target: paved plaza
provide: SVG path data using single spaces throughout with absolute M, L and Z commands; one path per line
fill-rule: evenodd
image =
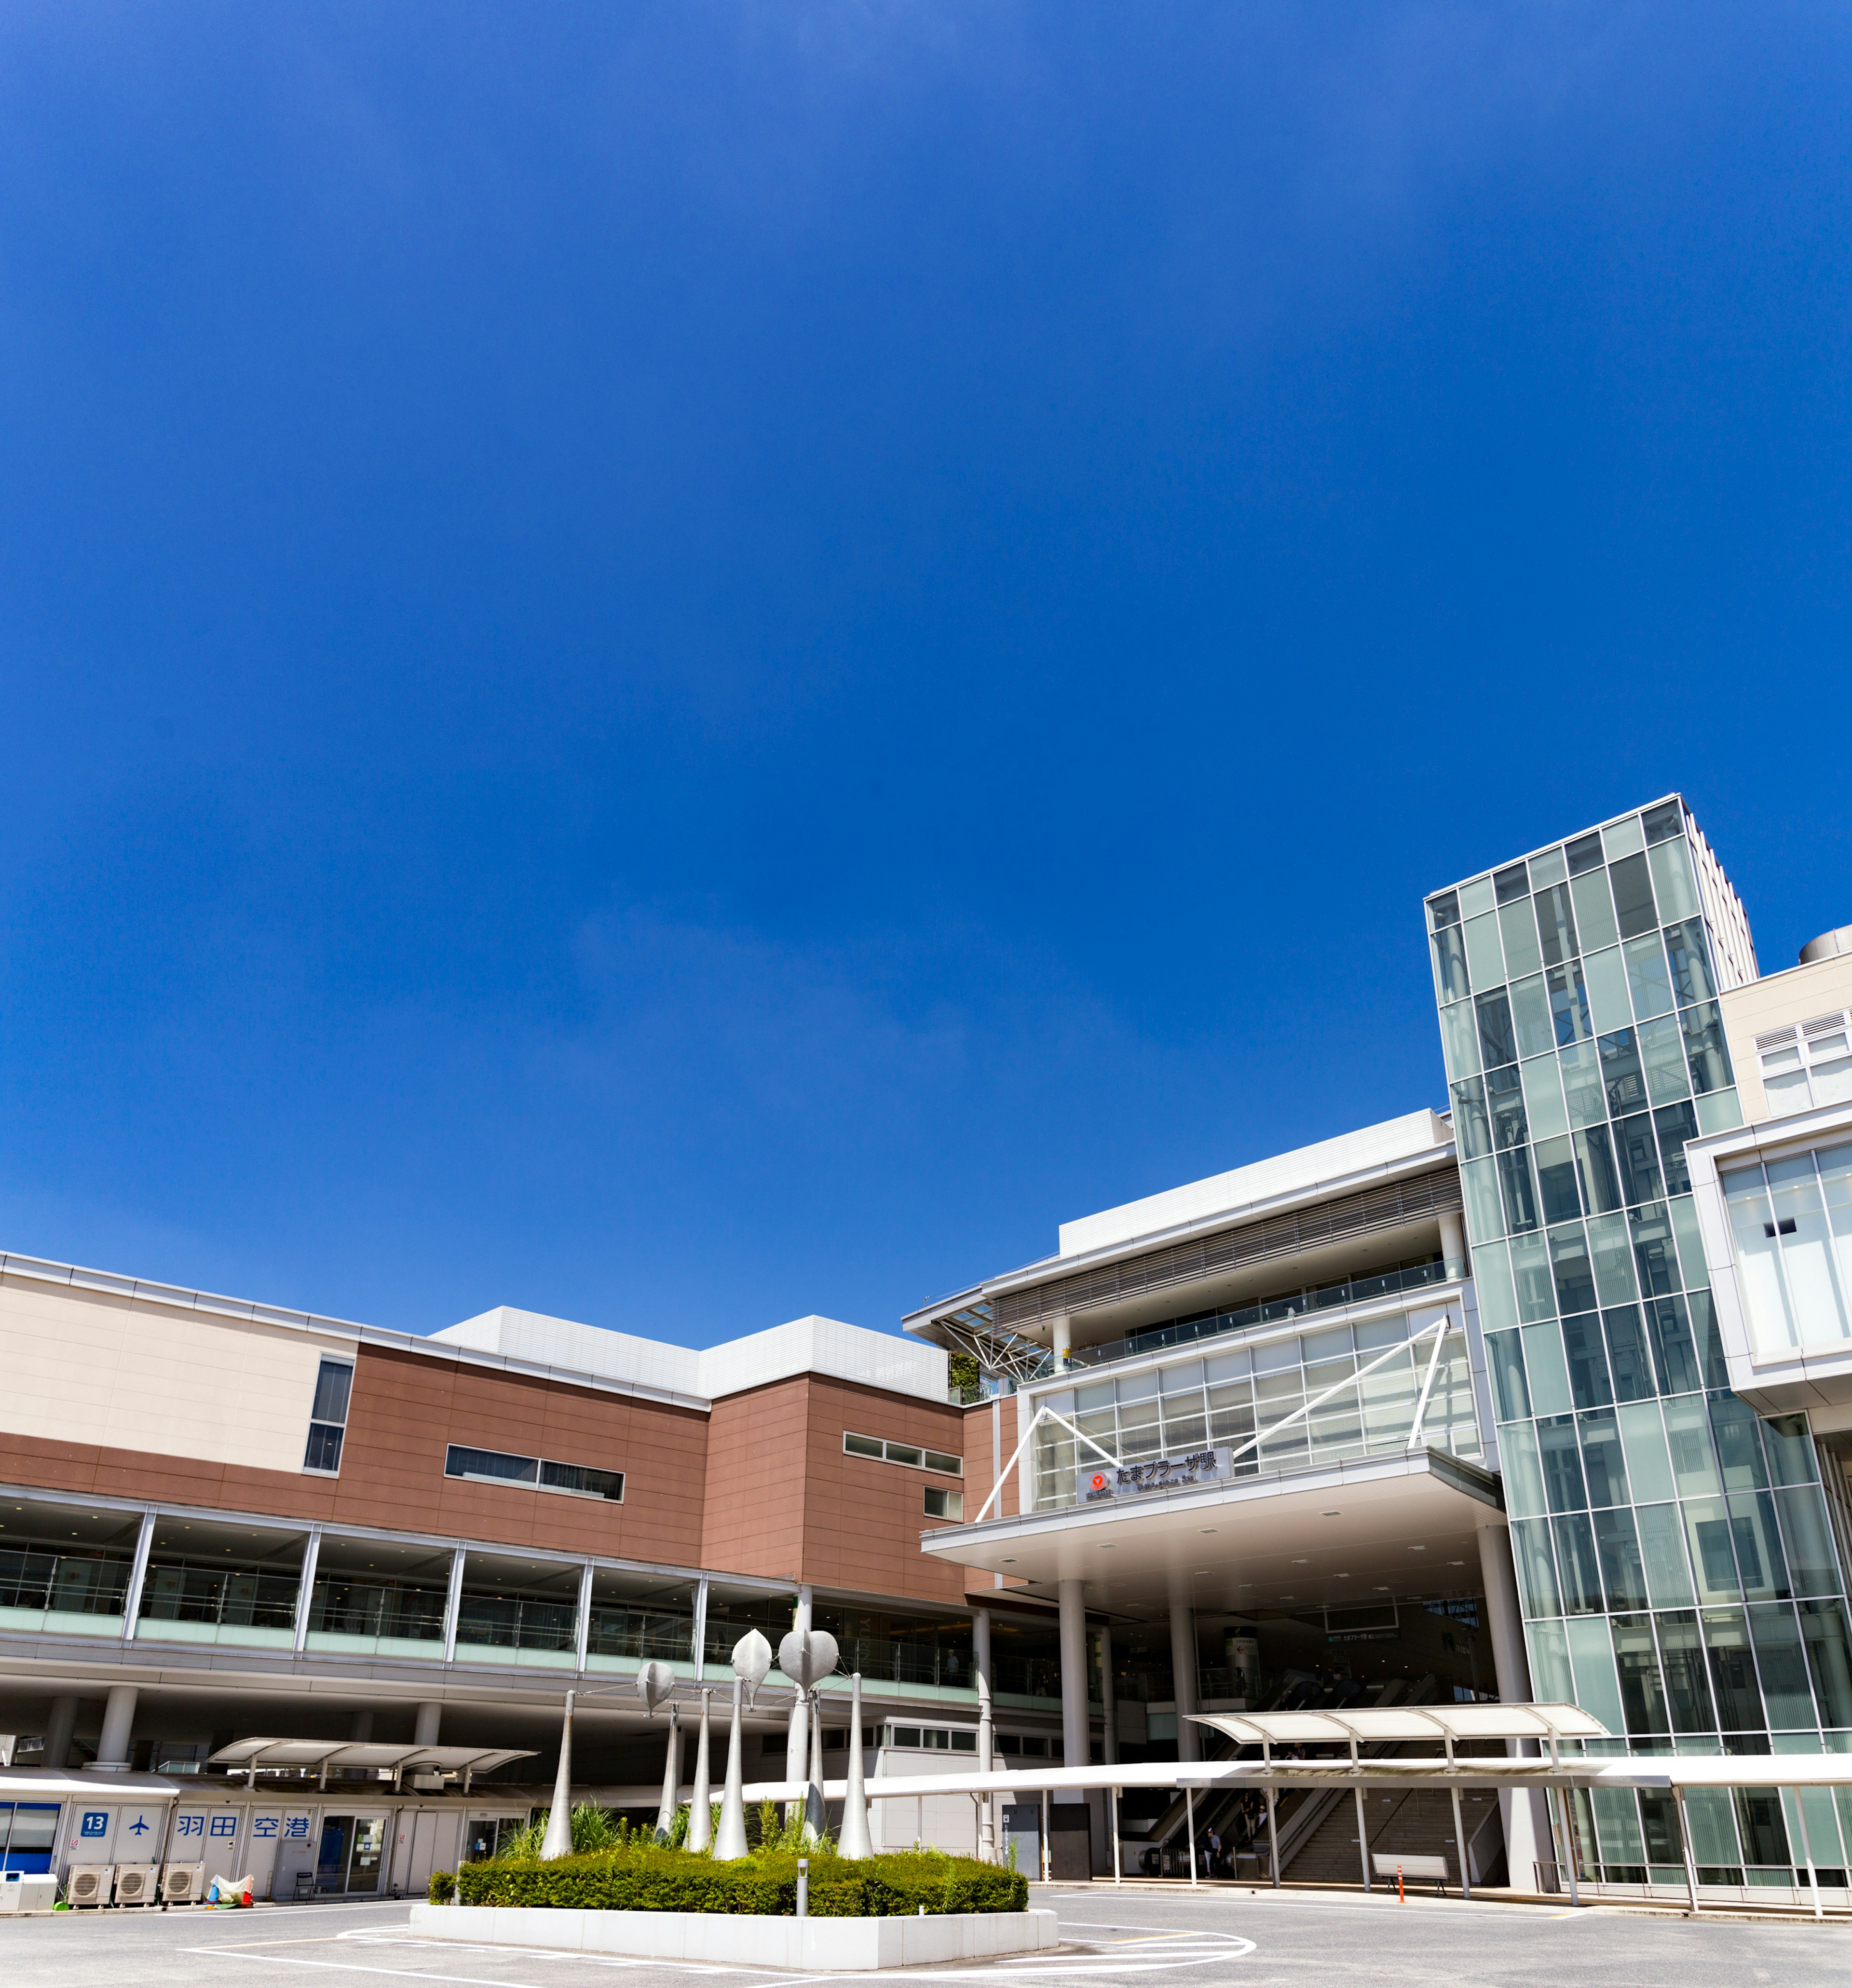
M 1125 1981 L 1128 1988 L 1305 1988 L 1312 1983 L 1384 1988 L 1453 1982 L 1556 1988 L 1594 1981 L 1617 1988 L 1726 1988 L 1844 1980 L 1852 1972 L 1852 1925 L 1688 1920 L 1597 1908 L 1575 1911 L 1446 1901 L 1393 1902 L 1220 1890 L 1195 1898 L 1144 1890 L 1036 1888 L 1033 1902 L 1058 1910 L 1064 1945 L 1058 1953 L 975 1966 L 906 1969 L 910 1981 Z M 411 1939 L 405 1902 L 266 1908 L 245 1912 L 64 1914 L 0 1925 L 0 1980 L 13 1988 L 285 1988 L 319 1976 L 335 1982 L 466 1983 L 481 1988 L 590 1988 L 621 1974 L 629 1988 L 687 1988 L 695 1977 L 726 1977 L 738 1988 L 796 1988 L 796 1984 L 871 1978 L 535 1952 Z

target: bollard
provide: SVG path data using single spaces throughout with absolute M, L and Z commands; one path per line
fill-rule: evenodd
M 1405 1904 L 1405 1892 L 1404 1886 L 1402 1866 L 1398 1863 L 1397 1868 L 1397 1880 L 1398 1895 L 1398 1903 Z
M 800 1920 L 807 1918 L 809 1872 L 809 1859 L 801 1858 L 798 1861 L 796 1902 L 796 1916 Z

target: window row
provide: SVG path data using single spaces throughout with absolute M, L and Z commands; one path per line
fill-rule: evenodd
M 1817 1484 L 1812 1442 L 1804 1418 L 1795 1415 L 1765 1420 L 1738 1396 L 1722 1391 L 1631 1402 L 1507 1425 L 1499 1432 L 1507 1508 L 1515 1517 L 1624 1505 Z
M 1708 1292 L 1578 1315 L 1561 1322 L 1546 1320 L 1487 1336 L 1485 1341 L 1496 1412 L 1500 1421 L 1547 1416 L 1727 1387 L 1728 1375 Z
M 845 1432 L 843 1439 L 844 1453 L 872 1460 L 879 1460 L 913 1468 L 921 1468 L 945 1474 L 962 1476 L 963 1462 L 961 1457 L 897 1442 Z
M 1852 1337 L 1852 1143 L 1725 1172 L 1721 1175 L 1750 1327 L 1759 1351 L 1772 1353 Z
M 538 1489 L 621 1503 L 624 1489 L 625 1473 L 451 1444 L 446 1449 L 445 1476 L 476 1482 L 520 1485 Z
M 1852 1053 L 1848 1053 L 1849 1033 L 1846 1012 L 1842 1011 L 1756 1037 L 1761 1078 L 1769 1116 L 1777 1116 L 1852 1100 Z
M 1468 1012 L 1476 1026 L 1465 1043 L 1472 1054 L 1460 1053 L 1461 1031 L 1452 1026 L 1456 1011 L 1443 1012 L 1443 1048 L 1455 1107 L 1468 1114 L 1464 1135 L 1479 1152 L 1532 1138 L 1549 1137 L 1730 1088 L 1734 1080 L 1718 1002 L 1708 999 L 1636 1024 L 1624 1019 L 1609 1027 L 1580 1009 L 1582 1030 L 1556 1045 L 1539 1040 L 1542 1030 L 1519 1028 L 1506 991 L 1479 998 Z M 1517 1132 L 1515 1115 L 1521 1114 L 1530 1131 Z
M 1407 1327 L 1402 1319 L 1346 1327 L 1228 1356 L 1076 1390 L 1074 1428 L 1122 1461 L 1227 1445 L 1237 1476 L 1300 1470 L 1369 1455 L 1401 1452 L 1414 1441 L 1418 1411 L 1421 1445 L 1475 1459 L 1483 1453 L 1465 1335 L 1457 1327 L 1435 1340 L 1382 1347 L 1366 1343 L 1377 1327 Z M 1051 1424 L 1038 1434 L 1035 1465 L 1038 1510 L 1074 1502 L 1076 1476 L 1097 1459 L 1096 1452 Z M 1253 1361 L 1253 1371 L 1240 1378 L 1207 1379 L 1237 1360 Z
M 1729 1602 L 1828 1597 L 1840 1593 L 1840 1577 L 1820 1494 L 1815 1486 L 1777 1492 L 1751 1493 L 1512 1521 L 1527 1612 L 1543 1617 Z
M 1701 917 L 1701 901 L 1690 851 L 1681 836 L 1569 875 L 1561 856 L 1512 866 L 1498 874 L 1506 880 L 1482 879 L 1433 898 L 1428 904 L 1437 987 L 1442 1003 L 1550 966 L 1560 965 Z
M 1556 1313 L 1564 1315 L 1708 1286 L 1708 1279 L 1692 1199 L 1688 1195 L 1617 1212 L 1512 1232 L 1503 1249 L 1497 1236 L 1473 1235 L 1475 1273 L 1483 1255 L 1489 1266 L 1483 1281 L 1493 1286 L 1489 1297 L 1481 1292 L 1481 1309 L 1490 1330 L 1516 1319 Z M 1469 1215 L 1490 1191 L 1491 1175 L 1475 1172 L 1493 1163 L 1472 1162 L 1461 1170 Z M 1527 1164 L 1529 1155 L 1521 1151 L 1503 1158 Z
M 1454 1124 L 1461 1159 L 1472 1161 L 1529 1146 L 1534 1148 L 1538 1177 L 1510 1190 L 1532 1196 L 1531 1207 L 1541 1204 L 1546 1222 L 1583 1213 L 1602 1213 L 1691 1191 L 1684 1146 L 1700 1131 L 1693 1106 L 1688 1100 L 1620 1117 L 1611 1126 L 1605 1117 L 1573 1127 L 1553 1109 L 1561 1103 L 1556 1059 L 1545 1057 L 1533 1065 L 1515 1066 L 1452 1086 Z M 1536 1226 L 1535 1220 L 1519 1220 L 1516 1227 Z
M 1843 1887 L 1852 1860 L 1852 1789 L 1817 1787 L 1798 1790 L 1692 1788 L 1684 1797 L 1681 1811 L 1688 1822 L 1691 1857 L 1700 1885 L 1708 1886 L 1759 1885 L 1806 1887 L 1805 1865 L 1811 1861 L 1820 1886 Z M 1654 1883 L 1682 1888 L 1687 1881 L 1679 1821 L 1681 1804 L 1670 1792 L 1618 1789 L 1567 1791 L 1583 1879 L 1631 1885 Z M 1680 1753 L 1722 1750 L 1716 1743 L 1676 1742 Z
M 1317 1287 L 1303 1286 L 1245 1307 L 1188 1315 L 1096 1347 L 1076 1350 L 1070 1358 L 1070 1369 L 1107 1364 L 1270 1324 L 1283 1323 L 1316 1312 L 1343 1308 L 1448 1282 L 1445 1263 L 1437 1253 L 1415 1259 L 1406 1259 L 1389 1268 Z
M 1852 1727 L 1852 1641 L 1843 1601 L 1814 1601 L 1529 1621 L 1525 1628 L 1534 1692 L 1539 1699 L 1578 1702 L 1615 1733 L 1637 1738 L 1676 1734 L 1765 1735 L 1772 1731 L 1828 1731 Z

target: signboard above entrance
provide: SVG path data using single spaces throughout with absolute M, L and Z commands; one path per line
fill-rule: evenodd
M 1230 1474 L 1230 1449 L 1225 1446 L 1200 1450 L 1176 1457 L 1151 1458 L 1115 1466 L 1100 1462 L 1091 1467 L 1083 1467 L 1076 1472 L 1076 1497 L 1082 1505 L 1144 1495 L 1150 1493 L 1195 1488 L 1225 1479 Z

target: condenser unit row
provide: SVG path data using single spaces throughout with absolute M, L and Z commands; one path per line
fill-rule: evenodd
M 65 1882 L 66 1902 L 76 1908 L 152 1905 L 162 1899 L 171 1904 L 198 1902 L 204 1891 L 204 1867 L 199 1864 L 168 1864 L 163 1868 L 150 1864 L 117 1866 L 71 1866 Z M 0 1909 L 8 1909 L 0 1898 Z

